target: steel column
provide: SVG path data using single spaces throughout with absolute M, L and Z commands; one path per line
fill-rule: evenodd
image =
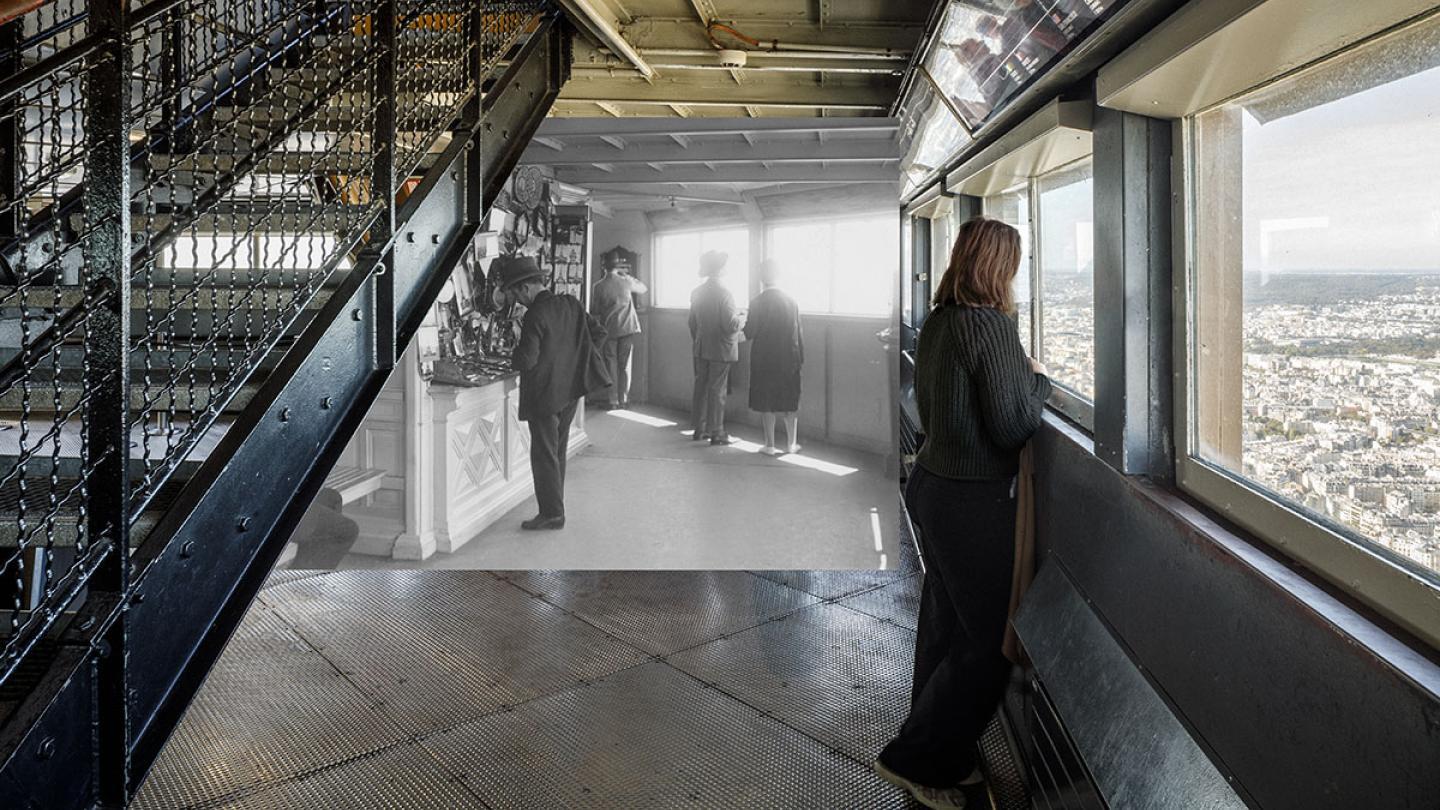
M 396 0 L 382 0 L 374 17 L 372 33 L 377 52 L 375 97 L 377 101 L 374 130 L 374 165 L 371 187 L 372 198 L 383 200 L 383 213 L 370 231 L 371 245 L 385 253 L 377 258 L 379 264 L 375 278 L 373 348 L 377 367 L 391 369 L 396 361 L 394 252 L 387 246 L 394 235 L 397 185 L 395 176 L 396 92 L 398 61 Z
M 91 543 L 110 545 L 90 584 L 91 599 L 125 599 L 130 591 L 129 516 L 130 488 L 129 471 L 130 200 L 129 129 L 131 57 L 128 42 L 129 0 L 92 0 L 89 19 L 92 34 L 102 38 L 101 48 L 85 72 L 83 85 L 87 106 L 84 122 L 85 159 L 83 268 L 81 278 L 89 293 L 109 287 L 113 293 L 90 314 L 84 337 L 93 375 L 89 381 L 94 402 L 86 432 L 91 451 L 100 459 L 90 479 L 86 529 Z M 101 644 L 95 672 L 94 775 L 98 805 L 123 809 L 130 797 L 131 706 L 128 665 L 128 605 L 123 602 Z
M 1093 119 L 1095 223 L 1095 439 L 1097 455 L 1123 473 L 1173 479 L 1173 444 L 1171 414 L 1172 365 L 1170 185 L 1171 123 L 1098 107 Z

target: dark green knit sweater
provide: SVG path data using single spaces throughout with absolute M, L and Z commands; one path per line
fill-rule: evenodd
M 999 310 L 950 305 L 936 308 L 924 323 L 919 340 L 916 362 L 916 397 L 925 438 L 916 462 L 936 475 L 954 479 L 993 479 L 1011 477 L 1017 472 L 1019 451 L 1040 425 L 1044 404 L 1051 390 L 1049 378 L 1032 370 L 1012 320 Z

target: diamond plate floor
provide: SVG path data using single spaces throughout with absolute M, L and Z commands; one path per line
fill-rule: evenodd
M 269 583 L 160 757 L 134 806 L 144 808 L 742 808 L 905 808 L 918 806 L 870 773 L 868 763 L 906 713 L 913 631 L 890 617 L 918 586 L 918 577 L 899 574 L 748 572 L 366 572 L 278 578 Z

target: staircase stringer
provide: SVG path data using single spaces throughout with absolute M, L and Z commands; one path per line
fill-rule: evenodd
M 394 351 L 402 351 L 470 242 L 493 197 L 488 191 L 501 187 L 568 77 L 570 32 L 564 20 L 547 14 L 486 97 L 474 125 L 454 134 L 451 144 L 397 214 L 396 232 L 419 231 L 437 235 L 440 247 L 430 254 L 398 250 L 395 241 L 370 247 L 292 347 L 133 558 L 135 588 L 126 604 L 85 603 L 70 622 L 44 677 L 0 727 L 0 806 L 59 808 L 92 806 L 95 784 L 86 777 L 93 754 L 90 733 L 96 713 L 96 664 L 105 654 L 103 635 L 123 613 L 129 624 L 130 711 L 134 717 L 130 785 L 139 785 L 259 590 L 298 521 L 382 387 L 394 361 L 378 355 L 377 285 L 394 283 Z

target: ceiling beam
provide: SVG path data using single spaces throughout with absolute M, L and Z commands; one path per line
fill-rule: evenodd
M 612 183 L 592 190 L 593 198 L 610 199 L 615 197 L 650 198 L 660 200 L 673 198 L 694 201 L 738 204 L 743 202 L 742 194 L 723 187 L 705 187 L 698 189 L 690 188 L 680 184 L 636 184 Z
M 813 183 L 897 182 L 899 178 L 898 163 L 841 163 L 823 169 L 819 163 L 804 164 L 796 163 L 779 164 L 767 170 L 757 163 L 718 165 L 714 171 L 703 166 L 679 165 L 664 165 L 657 169 L 640 164 L 615 165 L 613 172 L 604 172 L 588 167 L 556 167 L 556 176 L 560 181 L 585 186 L 619 183 L 631 184 L 642 183 Z
M 702 25 L 707 25 L 712 21 L 718 18 L 717 10 L 711 0 L 690 0 L 690 3 Z
M 631 20 L 622 17 L 604 0 L 560 0 L 573 19 L 588 33 L 603 45 L 622 57 L 647 79 L 655 77 L 656 71 L 625 37 L 621 29 Z
M 668 105 L 676 114 L 676 115 L 682 118 L 689 118 L 691 115 L 691 111 L 683 105 L 675 104 L 670 104 Z M 680 136 L 672 136 L 676 138 Z
M 577 144 L 572 140 L 562 152 L 539 147 L 527 149 L 521 159 L 522 163 L 554 166 L 591 164 L 597 162 L 620 165 L 635 163 L 680 164 L 770 161 L 774 162 L 823 160 L 841 162 L 896 160 L 902 156 L 898 144 L 888 137 L 834 140 L 818 145 L 813 141 L 781 140 L 757 140 L 753 144 L 737 140 L 718 141 L 714 139 L 691 140 L 671 132 L 673 143 L 631 142 L 619 150 L 606 146 Z
M 576 77 L 567 82 L 560 95 L 561 100 L 619 103 L 652 106 L 679 104 L 687 106 L 723 106 L 769 108 L 824 108 L 881 111 L 889 110 L 897 89 L 890 84 L 833 82 L 819 87 L 811 80 L 797 81 L 772 80 L 752 82 L 740 88 L 730 84 L 670 79 L 652 84 L 637 80 Z
M 819 119 L 802 117 L 777 117 L 749 121 L 730 119 L 662 119 L 637 117 L 617 120 L 566 118 L 552 118 L 544 120 L 538 131 L 538 137 L 561 139 L 582 136 L 614 135 L 624 137 L 667 136 L 671 134 L 699 135 L 761 136 L 765 134 L 814 133 L 821 130 L 844 131 L 848 133 L 870 133 L 877 137 L 894 136 L 899 130 L 899 119 L 885 118 Z
M 593 103 L 610 116 L 616 118 L 621 118 L 623 114 L 616 105 L 610 102 L 597 100 Z
M 918 19 L 884 21 L 831 19 L 822 30 L 815 25 L 809 9 L 804 12 L 806 17 L 783 20 L 776 17 L 742 19 L 721 13 L 719 17 L 748 35 L 766 43 L 777 40 L 784 43 L 866 48 L 881 48 L 909 52 L 917 46 L 924 31 L 929 3 L 885 3 L 886 8 L 913 9 Z M 640 52 L 649 49 L 699 48 L 707 49 L 712 47 L 702 26 L 696 26 L 696 14 L 673 18 L 645 16 L 642 24 L 627 30 L 628 43 Z M 583 57 L 583 52 L 577 52 L 577 58 Z
M 598 138 L 615 149 L 623 151 L 627 148 L 627 143 L 623 138 L 613 135 L 600 135 Z

